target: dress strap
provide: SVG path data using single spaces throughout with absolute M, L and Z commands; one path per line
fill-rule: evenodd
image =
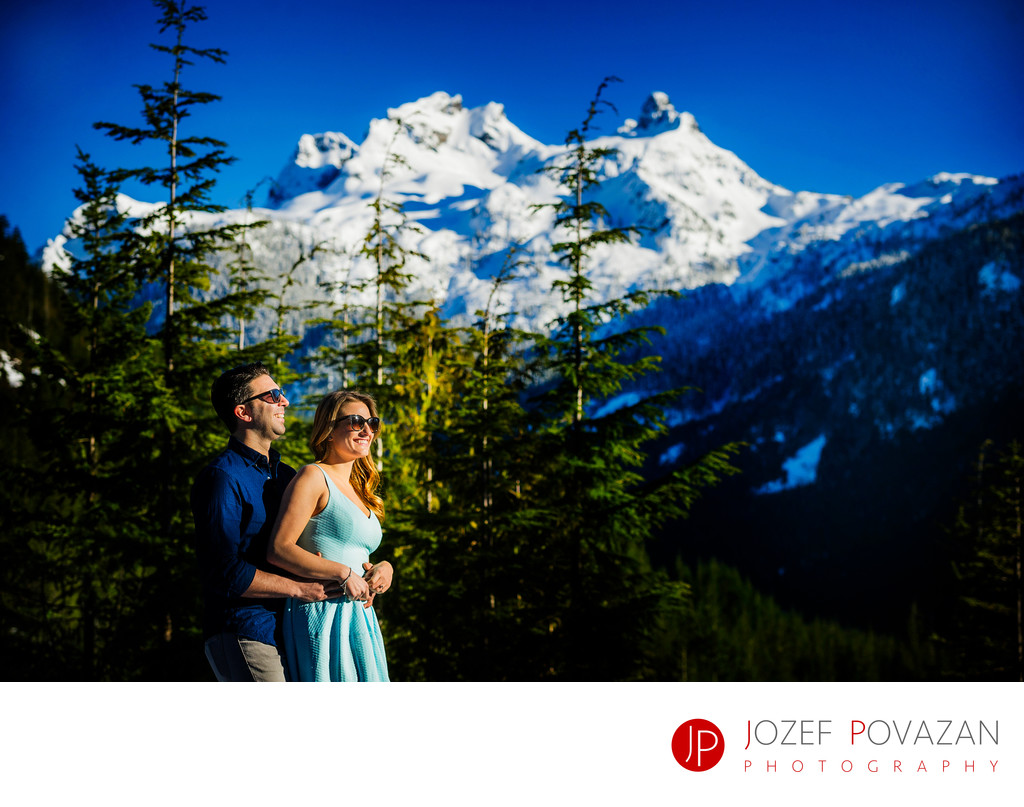
M 329 492 L 336 491 L 341 498 L 347 501 L 358 510 L 363 517 L 368 519 L 372 518 L 374 514 L 373 510 L 364 504 L 361 505 L 355 502 L 340 490 L 337 485 L 333 481 L 323 466 L 318 463 L 314 463 L 324 475 L 327 482 Z M 365 506 L 369 513 L 362 512 Z
M 340 494 L 336 486 L 324 467 L 318 463 L 313 463 L 322 473 L 324 476 L 328 491 L 328 503 L 325 507 L 325 511 L 329 507 L 335 498 L 334 491 L 336 491 Z

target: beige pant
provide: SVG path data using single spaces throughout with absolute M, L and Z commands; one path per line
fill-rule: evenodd
M 252 682 L 269 681 L 282 682 L 286 680 L 280 653 L 276 647 L 254 640 L 228 633 L 222 633 L 209 638 L 205 644 L 206 656 L 218 681 L 233 681 Z

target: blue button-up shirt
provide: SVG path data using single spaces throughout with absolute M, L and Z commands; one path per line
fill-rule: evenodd
M 243 597 L 259 569 L 281 575 L 281 570 L 270 567 L 265 558 L 268 540 L 277 516 L 284 489 L 297 472 L 280 461 L 278 452 L 272 449 L 268 457 L 248 447 L 232 436 L 226 450 L 200 472 L 192 488 L 191 499 L 197 542 L 197 554 L 202 576 L 204 603 L 203 629 L 206 636 L 227 632 L 277 646 L 275 634 L 284 599 Z

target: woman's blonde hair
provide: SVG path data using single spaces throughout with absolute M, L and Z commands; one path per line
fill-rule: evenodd
M 328 440 L 345 404 L 354 401 L 364 404 L 372 417 L 379 417 L 376 402 L 372 396 L 358 391 L 343 388 L 330 393 L 321 400 L 316 409 L 310 440 L 310 447 L 317 462 L 322 461 L 328 454 Z M 384 500 L 375 493 L 380 483 L 380 476 L 373 460 L 368 455 L 357 458 L 353 465 L 350 479 L 354 489 L 369 509 L 373 511 L 382 523 L 384 519 Z M 381 428 L 371 439 L 371 445 L 384 428 L 382 423 Z

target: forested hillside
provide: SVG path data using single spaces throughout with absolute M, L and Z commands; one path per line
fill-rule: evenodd
M 802 609 L 875 629 L 907 621 L 913 608 L 929 630 L 938 631 L 956 601 L 952 560 L 959 551 L 945 531 L 968 491 L 981 445 L 987 440 L 1004 449 L 1019 436 L 1024 400 L 1024 308 L 1013 278 L 1024 275 L 1023 224 L 1020 216 L 969 228 L 932 242 L 918 256 L 824 284 L 784 312 L 753 311 L 724 287 L 705 287 L 681 301 L 665 301 L 642 317 L 677 321 L 682 338 L 654 342 L 665 363 L 664 383 L 701 378 L 701 388 L 662 444 L 661 455 L 680 445 L 694 452 L 723 439 L 747 441 L 749 447 L 737 462 L 745 473 L 725 484 L 686 526 L 690 540 L 672 544 L 688 559 L 710 555 L 737 565 L 764 591 Z M 801 469 L 801 450 L 814 461 Z

